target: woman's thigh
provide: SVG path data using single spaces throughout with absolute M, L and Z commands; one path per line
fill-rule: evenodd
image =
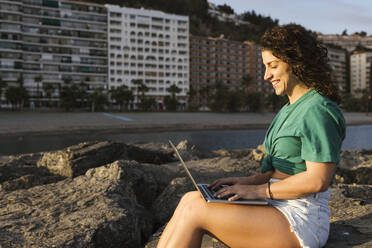
M 190 192 L 188 197 L 193 203 L 195 211 L 201 211 L 197 214 L 203 218 L 199 219 L 202 229 L 210 233 L 227 245 L 234 248 L 245 247 L 300 247 L 299 243 L 294 233 L 290 231 L 290 224 L 284 215 L 279 211 L 273 207 L 267 206 L 241 205 L 218 203 L 210 203 L 206 204 L 203 198 L 196 192 Z

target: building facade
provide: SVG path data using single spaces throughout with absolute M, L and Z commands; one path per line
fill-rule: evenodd
M 349 87 L 348 86 L 347 73 L 348 67 L 347 69 L 346 62 L 347 58 L 346 55 L 346 51 L 329 47 L 327 47 L 328 51 L 328 53 L 329 63 L 332 69 L 332 73 L 331 75 L 332 79 L 336 86 L 340 94 L 346 93 Z
M 164 109 L 164 97 L 171 94 L 166 90 L 174 84 L 182 91 L 176 95 L 181 104 L 186 104 L 187 100 L 187 93 L 189 90 L 189 17 L 171 14 L 169 14 L 159 11 L 121 7 L 113 5 L 105 5 L 108 10 L 108 43 L 109 65 L 109 85 L 110 89 L 125 85 L 133 91 L 138 98 L 138 88 L 133 82 L 140 79 L 150 90 L 145 94 L 152 97 L 157 101 L 158 109 Z M 136 97 L 135 104 L 139 101 Z
M 61 87 L 67 82 L 75 84 L 84 84 L 87 91 L 98 88 L 107 89 L 107 12 L 103 5 L 65 0 L 0 0 L 0 70 L 2 79 L 9 85 L 17 86 L 21 81 L 28 92 L 30 97 L 30 104 L 42 105 L 46 102 L 58 102 Z M 44 90 L 48 87 L 53 89 L 48 96 Z
M 370 79 L 372 59 L 372 52 L 365 52 L 357 51 L 352 54 L 350 58 L 350 74 L 351 82 L 350 89 L 352 96 L 357 97 L 361 97 L 364 91 L 369 91 L 370 83 Z
M 358 45 L 361 45 L 368 48 L 372 48 L 372 36 L 365 36 L 365 37 L 357 35 L 345 35 L 329 34 L 325 34 L 317 33 L 317 38 L 321 41 L 326 44 L 332 44 L 340 46 L 345 49 L 346 49 L 350 52 L 354 50 Z
M 218 38 L 195 36 L 190 36 L 190 84 L 195 93 L 193 100 L 193 104 L 199 105 L 203 108 L 207 106 L 208 99 L 204 96 L 210 93 L 206 92 L 213 89 L 218 81 L 222 83 L 230 89 L 237 91 L 242 90 L 252 92 L 263 92 L 265 93 L 270 91 L 269 84 L 265 84 L 264 77 L 264 68 L 262 61 L 260 47 L 252 42 L 243 42 L 233 41 L 222 38 Z M 246 85 L 245 78 L 248 74 L 252 81 Z

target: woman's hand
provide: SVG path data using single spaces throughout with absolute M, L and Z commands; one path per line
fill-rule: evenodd
M 228 198 L 229 201 L 232 201 L 240 199 L 248 199 L 246 200 L 260 198 L 259 192 L 258 185 L 249 185 L 235 184 L 233 185 L 224 187 L 216 192 L 216 197 L 219 198 Z
M 208 186 L 211 190 L 215 191 L 221 187 L 219 186 L 226 185 L 232 185 L 236 184 L 240 182 L 242 178 L 236 177 L 227 177 L 229 178 L 225 178 L 219 179 L 215 181 L 209 185 Z

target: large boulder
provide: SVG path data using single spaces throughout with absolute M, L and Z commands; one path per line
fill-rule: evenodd
M 343 183 L 350 184 L 354 183 L 361 184 L 367 184 L 372 185 L 372 177 L 370 176 L 372 173 L 372 150 L 358 150 L 356 151 L 346 150 L 341 152 L 341 159 L 336 169 L 336 176 L 335 178 L 337 183 Z
M 50 173 L 46 168 L 37 168 L 37 161 L 44 155 L 41 153 L 36 153 L 34 154 L 25 154 L 14 156 L 10 156 L 6 158 L 8 159 L 3 158 L 3 162 L 0 162 L 0 191 L 11 191 L 19 189 L 25 189 L 40 185 L 57 182 L 66 178 L 64 177 Z
M 331 224 L 330 235 L 327 243 L 326 248 L 353 247 L 372 247 L 372 199 L 372 185 L 352 185 L 340 184 L 332 188 L 332 192 L 329 204 L 331 211 L 331 216 L 330 220 Z
M 106 142 L 86 142 L 65 148 L 66 149 L 45 153 L 41 159 L 37 163 L 38 167 L 46 167 L 51 173 L 71 178 L 84 174 L 89 169 L 97 167 L 114 161 L 120 158 L 126 145 L 122 143 L 105 141 Z
M 25 190 L 18 190 L 10 192 L 0 192 L 0 238 L 2 247 L 141 247 L 153 231 L 153 216 L 138 202 L 147 202 L 140 198 L 154 197 L 157 185 L 153 175 L 138 168 L 139 164 L 133 161 L 121 161 L 89 170 L 84 175 L 71 179 L 66 179 L 57 183 L 38 186 Z M 135 188 L 143 183 L 142 189 L 146 188 L 146 192 L 137 193 Z
M 133 160 L 144 163 L 150 163 L 159 164 L 169 162 L 173 160 L 172 153 L 151 149 L 147 147 L 142 148 L 141 146 L 135 145 L 128 145 L 118 142 L 104 141 L 102 142 L 95 141 L 91 142 L 86 142 L 76 145 L 68 147 L 62 150 L 44 153 L 42 158 L 37 163 L 38 167 L 43 167 L 48 169 L 51 173 L 62 176 L 72 178 L 84 174 L 89 169 L 113 162 L 120 159 Z

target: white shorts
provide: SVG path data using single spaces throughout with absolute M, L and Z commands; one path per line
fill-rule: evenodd
M 291 227 L 291 231 L 295 233 L 302 247 L 310 248 L 323 247 L 326 243 L 328 239 L 330 224 L 329 220 L 330 216 L 330 210 L 328 206 L 331 191 L 329 187 L 328 191 L 318 193 L 295 199 L 287 200 L 275 200 L 268 199 L 270 205 L 274 207 L 283 213 L 289 221 Z M 281 180 L 276 179 L 270 179 L 270 182 L 274 183 Z

